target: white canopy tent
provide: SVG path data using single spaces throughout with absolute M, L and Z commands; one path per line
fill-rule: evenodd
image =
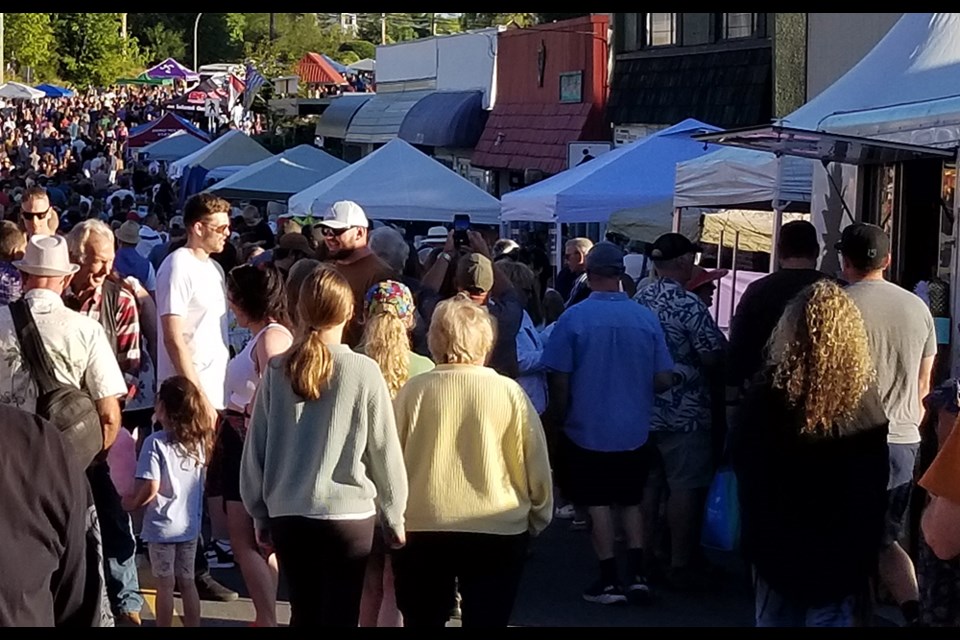
M 874 135 L 878 138 L 916 144 L 955 145 L 960 138 L 960 95 L 960 13 L 906 13 L 865 57 L 828 88 L 782 120 L 784 126 L 838 133 L 855 132 L 859 135 Z M 785 156 L 781 164 L 770 153 L 730 148 L 708 157 L 689 161 L 678 166 L 675 205 L 679 207 L 745 206 L 764 201 L 780 205 L 789 200 L 811 202 L 814 161 Z M 930 136 L 931 126 L 939 128 L 940 134 Z
M 676 164 L 680 161 L 711 155 L 718 147 L 709 147 L 690 138 L 694 134 L 720 131 L 715 127 L 690 118 L 673 126 L 621 147 L 525 188 L 505 194 L 502 198 L 502 221 L 532 221 L 558 223 L 607 222 L 613 214 L 630 210 L 630 216 L 669 230 L 673 209 Z
M 238 130 L 231 130 L 211 142 L 195 152 L 176 161 L 170 165 L 169 174 L 171 178 L 179 178 L 187 168 L 200 167 L 209 170 L 228 165 L 238 165 L 247 166 L 256 162 L 273 156 L 268 150 L 244 133 Z
M 229 199 L 284 200 L 350 165 L 346 162 L 310 145 L 300 145 L 250 165 L 208 188 L 207 192 Z
M 495 198 L 458 174 L 399 138 L 395 138 L 369 155 L 289 198 L 289 212 L 295 216 L 320 215 L 334 203 L 340 200 L 353 200 L 362 206 L 370 218 L 380 220 L 397 220 L 450 222 L 455 214 L 470 214 L 472 223 L 496 225 L 499 220 L 500 202 Z
M 360 72 L 374 72 L 376 67 L 376 60 L 369 58 L 365 58 L 347 66 L 347 69 Z
M 168 136 L 143 147 L 137 151 L 138 157 L 159 161 L 174 162 L 183 158 L 205 147 L 209 143 L 182 130 L 175 132 Z
M 0 98 L 7 99 L 39 99 L 43 98 L 47 95 L 42 91 L 26 85 L 17 82 L 9 81 L 0 86 Z

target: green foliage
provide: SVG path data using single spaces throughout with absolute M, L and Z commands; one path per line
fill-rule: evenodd
M 110 85 L 119 78 L 139 71 L 143 66 L 136 38 L 123 39 L 120 34 L 120 21 L 118 13 L 58 13 L 53 15 L 54 32 L 58 43 L 60 77 L 81 87 Z
M 341 52 L 353 52 L 358 56 L 358 60 L 368 58 L 372 59 L 376 57 L 376 45 L 370 42 L 362 40 L 350 40 L 341 43 L 338 49 Z
M 537 23 L 537 18 L 538 14 L 532 13 L 462 13 L 460 21 L 461 25 L 464 30 L 475 29 L 501 25 L 515 24 L 521 27 L 531 26 Z
M 350 65 L 359 61 L 360 59 L 357 53 L 353 51 L 338 51 L 334 57 L 334 59 L 341 63 L 345 65 Z
M 166 26 L 162 22 L 145 27 L 141 39 L 144 44 L 144 55 L 146 63 L 150 65 L 158 63 L 168 58 L 173 58 L 181 61 L 186 59 L 187 51 L 187 46 L 181 33 Z
M 244 34 L 247 56 L 256 61 L 260 70 L 266 77 L 292 74 L 298 61 L 308 52 L 326 53 L 332 57 L 336 55 L 344 38 L 339 26 L 325 26 L 316 18 L 316 14 L 301 14 L 277 13 L 275 17 L 277 38 L 273 42 L 269 42 L 269 14 L 248 14 Z
M 35 69 L 46 66 L 52 70 L 50 63 L 56 56 L 56 41 L 51 20 L 51 14 L 45 13 L 6 13 L 4 22 L 5 32 L 5 53 L 8 58 L 15 61 L 19 67 L 30 67 Z

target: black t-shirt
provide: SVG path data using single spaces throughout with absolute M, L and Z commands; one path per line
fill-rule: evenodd
M 99 528 L 87 479 L 75 460 L 67 455 L 62 438 L 55 427 L 38 417 L 8 405 L 0 405 L 0 423 L 3 427 L 0 448 L 0 514 L 0 613 L 0 627 L 53 626 L 83 627 L 102 626 L 102 578 Z
M 741 386 L 743 382 L 751 379 L 763 366 L 766 344 L 790 301 L 806 287 L 822 279 L 829 278 L 827 274 L 814 269 L 783 269 L 756 281 L 749 286 L 741 298 L 731 322 L 730 333 L 727 383 L 731 386 Z

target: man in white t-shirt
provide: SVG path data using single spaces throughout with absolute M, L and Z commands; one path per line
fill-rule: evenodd
M 223 270 L 210 256 L 222 251 L 230 234 L 229 205 L 226 201 L 207 194 L 197 194 L 186 203 L 183 216 L 187 232 L 186 245 L 170 254 L 163 262 L 157 275 L 157 305 L 160 347 L 158 351 L 157 376 L 158 387 L 165 379 L 180 374 L 193 381 L 203 392 L 213 411 L 225 408 L 224 393 L 226 369 L 229 358 L 227 312 Z
M 225 377 L 229 359 L 227 307 L 223 269 L 210 256 L 222 252 L 230 233 L 229 202 L 208 194 L 197 194 L 187 201 L 183 214 L 186 231 L 186 245 L 165 257 L 157 276 L 156 302 L 158 319 L 157 388 L 168 378 L 177 375 L 185 376 L 197 385 L 207 400 L 212 430 L 217 422 L 216 412 L 225 408 Z M 202 554 L 198 554 L 197 583 L 201 598 L 226 601 L 236 599 L 237 594 L 216 583 L 210 575 Z M 211 517 L 222 512 L 222 505 L 210 508 Z M 215 502 L 220 496 L 210 495 Z M 214 518 L 214 530 L 218 526 Z

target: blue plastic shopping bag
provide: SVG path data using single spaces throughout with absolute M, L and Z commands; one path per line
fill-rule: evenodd
M 738 548 L 740 533 L 740 514 L 736 475 L 730 467 L 723 467 L 717 471 L 708 492 L 701 538 L 701 544 L 705 547 L 722 551 L 734 551 Z

